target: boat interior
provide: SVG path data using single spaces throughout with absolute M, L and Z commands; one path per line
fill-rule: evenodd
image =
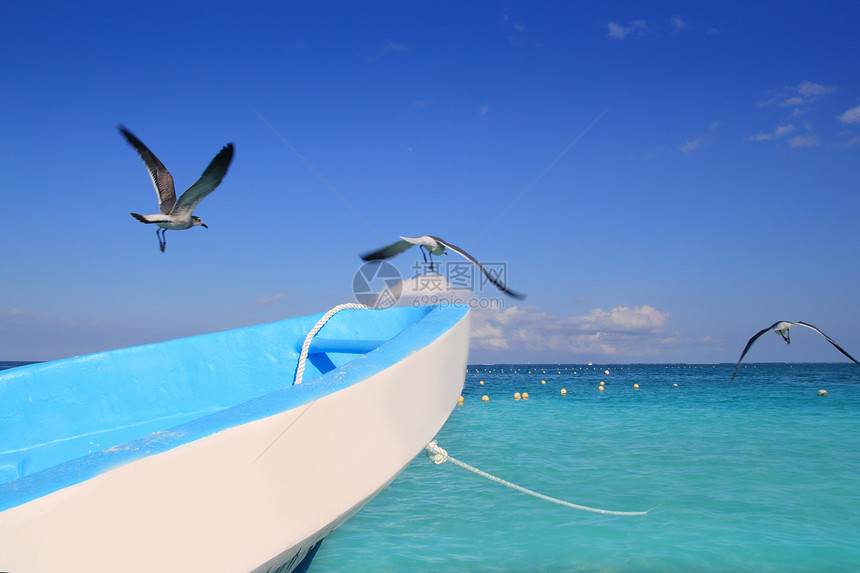
M 301 386 L 293 385 L 302 344 L 321 314 L 232 330 L 19 367 L 0 373 L 0 485 L 72 460 L 180 426 L 288 388 L 310 388 L 329 371 L 347 368 L 426 316 L 433 307 L 396 307 L 378 311 L 348 310 L 337 313 L 322 327 L 310 346 Z

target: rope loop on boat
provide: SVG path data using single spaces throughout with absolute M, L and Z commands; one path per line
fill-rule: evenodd
M 606 515 L 621 516 L 640 516 L 645 515 L 651 511 L 633 512 L 615 511 L 590 507 L 576 504 L 542 494 L 512 483 L 487 473 L 452 457 L 433 440 L 425 448 L 425 453 L 433 463 L 439 465 L 447 461 L 457 466 L 502 485 L 540 499 L 574 509 Z
M 306 361 L 310 345 L 314 337 L 330 318 L 342 310 L 351 309 L 365 309 L 372 308 L 363 304 L 357 303 L 344 303 L 334 307 L 323 315 L 309 332 L 304 340 L 299 358 L 294 381 L 294 385 L 299 385 L 302 381 Z

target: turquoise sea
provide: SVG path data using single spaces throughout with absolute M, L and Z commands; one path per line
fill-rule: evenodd
M 743 366 L 732 386 L 727 386 L 734 365 L 521 365 L 469 366 L 462 406 L 457 407 L 436 439 L 451 456 L 494 475 L 547 495 L 584 505 L 621 511 L 653 510 L 642 518 L 605 516 L 557 506 L 504 487 L 448 463 L 436 467 L 422 453 L 385 491 L 325 540 L 309 571 L 437 571 L 486 572 L 643 571 L 712 572 L 859 571 L 860 559 L 860 368 L 852 364 L 752 364 Z M 530 399 L 515 401 L 512 394 L 526 391 Z

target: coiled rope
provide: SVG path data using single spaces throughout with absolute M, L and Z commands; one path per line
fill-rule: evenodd
M 336 306 L 323 315 L 309 332 L 303 343 L 295 375 L 294 385 L 300 384 L 302 380 L 309 348 L 313 338 L 332 316 L 341 310 L 352 309 L 367 309 L 371 307 L 358 303 L 345 303 Z
M 495 482 L 539 499 L 574 509 L 607 515 L 622 516 L 639 516 L 646 515 L 651 510 L 640 512 L 626 512 L 601 509 L 576 504 L 542 494 L 512 483 L 487 473 L 452 457 L 433 440 L 425 448 L 426 455 L 434 464 L 439 465 L 447 461 L 457 466 Z

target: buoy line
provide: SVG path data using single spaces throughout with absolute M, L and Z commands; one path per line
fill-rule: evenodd
M 574 509 L 607 515 L 622 516 L 640 516 L 645 515 L 651 511 L 631 512 L 616 511 L 589 507 L 554 498 L 525 488 L 492 475 L 452 457 L 433 440 L 425 448 L 426 455 L 435 465 L 441 465 L 447 461 L 457 466 L 495 482 L 539 499 Z

